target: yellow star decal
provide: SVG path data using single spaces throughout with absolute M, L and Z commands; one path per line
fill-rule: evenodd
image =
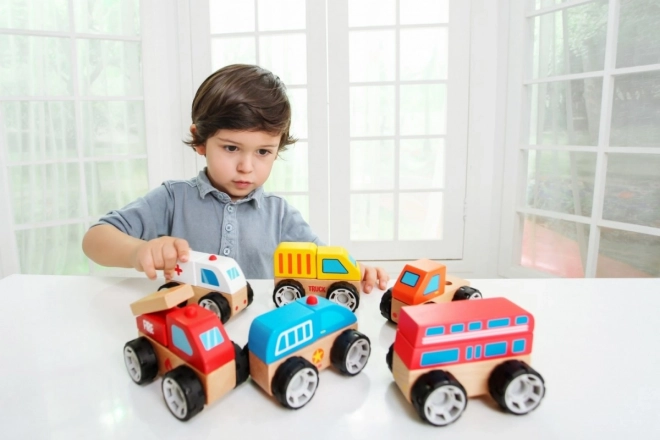
M 312 359 L 314 364 L 316 364 L 320 363 L 324 356 L 324 352 L 323 349 L 319 348 L 313 354 Z

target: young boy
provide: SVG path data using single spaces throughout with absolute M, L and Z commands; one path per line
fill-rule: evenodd
M 183 181 L 168 181 L 120 210 L 111 211 L 88 230 L 83 240 L 83 250 L 90 259 L 103 266 L 132 267 L 145 273 L 148 278 L 155 279 L 157 270 L 162 270 L 166 279 L 171 279 L 177 260 L 187 261 L 190 250 L 226 255 L 235 259 L 248 279 L 267 279 L 273 277 L 272 256 L 277 245 L 283 241 L 289 241 L 321 243 L 297 210 L 280 197 L 264 193 L 262 186 L 268 178 L 277 155 L 296 140 L 289 135 L 291 111 L 284 84 L 269 71 L 253 65 L 229 65 L 212 74 L 199 87 L 192 105 L 191 139 L 187 142 L 197 153 L 206 157 L 207 167 L 195 178 Z M 385 289 L 389 277 L 383 269 L 361 265 L 363 269 L 362 289 L 369 294 L 377 280 L 379 289 Z

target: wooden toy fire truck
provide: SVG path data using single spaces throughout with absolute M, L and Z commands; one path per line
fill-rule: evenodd
M 391 322 L 395 323 L 399 321 L 400 310 L 404 306 L 471 299 L 482 299 L 481 291 L 471 287 L 469 281 L 446 274 L 446 265 L 426 259 L 421 259 L 406 265 L 402 271 L 394 286 L 386 291 L 381 298 L 380 307 L 381 315 Z
M 275 249 L 274 260 L 275 287 L 273 293 L 273 301 L 278 308 L 306 295 L 320 295 L 331 301 L 348 307 L 351 311 L 355 311 L 359 305 L 359 299 L 361 275 L 359 264 L 348 254 L 347 250 L 341 247 L 327 246 L 321 246 L 308 242 L 283 242 Z
M 407 400 L 411 402 L 422 419 L 436 426 L 445 426 L 457 420 L 466 408 L 467 398 L 489 394 L 504 410 L 517 415 L 526 414 L 538 407 L 545 393 L 545 384 L 541 375 L 529 366 L 533 340 L 534 318 L 530 313 L 505 298 L 491 298 L 478 301 L 463 301 L 402 308 L 394 344 L 390 347 L 386 360 L 397 384 Z
M 284 307 L 273 310 L 258 317 L 251 324 L 248 341 L 250 372 L 253 381 L 287 408 L 296 409 L 302 408 L 313 398 L 319 383 L 318 372 L 332 365 L 344 375 L 354 376 L 361 372 L 367 363 L 371 352 L 370 340 L 363 334 L 357 331 L 357 317 L 347 308 L 317 296 L 309 296 L 297 300 Z
M 229 257 L 192 251 L 190 251 L 189 260 L 185 262 L 178 262 L 171 282 L 162 285 L 159 290 L 170 288 L 184 283 L 193 286 L 194 296 L 188 300 L 188 304 L 197 304 L 215 313 L 224 324 L 232 317 L 250 305 L 253 300 L 253 292 L 252 288 L 245 278 L 241 269 L 235 260 Z
M 124 359 L 127 370 L 132 380 L 139 385 L 150 382 L 159 374 L 163 375 L 162 392 L 167 407 L 176 418 L 183 421 L 189 420 L 204 408 L 246 380 L 249 374 L 247 352 L 229 339 L 219 318 L 212 312 L 196 304 L 188 305 L 182 308 L 176 306 L 194 296 L 192 286 L 185 284 L 166 290 L 157 292 L 132 304 L 131 308 L 136 318 L 139 337 L 126 343 L 124 347 Z

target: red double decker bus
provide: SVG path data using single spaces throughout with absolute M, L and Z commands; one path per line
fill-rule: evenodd
M 534 318 L 530 313 L 505 298 L 491 298 L 478 301 L 463 301 L 402 308 L 395 341 L 387 355 L 388 365 L 398 386 L 423 419 L 437 426 L 444 426 L 458 419 L 465 409 L 468 397 L 490 394 L 505 410 L 518 415 L 526 414 L 538 406 L 545 393 L 545 385 L 541 376 L 529 366 L 533 342 Z

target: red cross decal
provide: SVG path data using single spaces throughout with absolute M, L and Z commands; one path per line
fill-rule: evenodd
M 180 276 L 183 271 L 178 264 L 177 265 L 174 270 L 176 271 L 178 276 Z

